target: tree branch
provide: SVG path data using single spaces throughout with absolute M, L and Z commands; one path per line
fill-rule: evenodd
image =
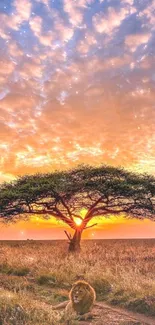
M 94 208 L 96 207 L 99 202 L 101 202 L 104 197 L 105 196 L 101 196 L 97 201 L 94 201 L 96 202 L 92 204 L 89 209 L 85 216 L 84 220 L 87 221 L 87 218 L 89 218 L 89 216 Z
M 70 225 L 74 230 L 75 228 L 75 224 L 73 218 L 71 220 L 69 219 L 65 216 L 64 215 L 56 206 L 54 209 L 58 214 L 59 218 L 67 224 Z
M 100 213 L 98 208 L 93 208 L 89 214 L 89 218 L 88 216 L 85 220 L 84 218 L 84 225 L 86 226 L 90 220 L 94 217 L 100 216 L 104 216 L 110 214 L 117 214 L 128 212 L 130 211 L 130 208 L 126 209 L 116 210 L 108 209 L 104 207 L 103 208 L 103 209 Z M 101 207 L 100 208 L 101 210 Z
M 51 210 L 36 210 L 36 211 L 34 210 L 30 212 L 28 211 L 22 211 L 24 212 L 19 214 L 35 214 L 40 215 L 47 214 L 51 215 L 56 218 L 58 219 L 58 218 L 67 224 L 72 228 L 75 229 L 75 225 L 73 221 L 64 216 L 60 210 L 56 207 Z
M 84 230 L 90 228 L 91 228 L 97 225 L 97 223 L 94 224 L 90 226 L 84 227 Z
M 72 215 L 77 218 L 78 218 L 83 221 L 83 218 L 79 215 L 73 213 Z
M 68 233 L 65 229 L 64 231 L 66 235 L 70 242 L 72 239 L 72 237 L 70 233 Z
M 72 213 L 71 212 L 69 208 L 62 197 L 60 195 L 58 196 L 61 202 L 66 209 L 71 220 L 73 221 Z

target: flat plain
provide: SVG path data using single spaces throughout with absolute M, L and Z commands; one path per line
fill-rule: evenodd
M 83 240 L 81 253 L 73 255 L 67 252 L 68 246 L 67 241 L 36 241 L 32 240 L 22 241 L 0 241 L 0 325 L 4 325 L 8 324 L 13 325 L 50 325 L 65 324 L 63 317 L 63 311 L 55 311 L 51 309 L 53 305 L 68 299 L 68 294 L 73 283 L 79 279 L 83 279 L 89 282 L 93 286 L 96 291 L 98 302 L 104 302 L 113 308 L 120 307 L 120 310 L 125 310 L 139 313 L 146 316 L 151 316 L 155 323 L 155 239 L 141 239 L 139 240 Z M 129 318 L 124 316 L 112 318 L 111 322 L 102 320 L 104 314 L 107 308 L 103 308 L 103 312 L 98 312 L 98 318 L 96 322 L 91 322 L 91 324 L 145 324 L 142 322 L 132 323 Z M 107 312 L 108 317 L 120 314 L 115 312 Z M 78 324 L 78 321 L 73 321 L 69 324 Z

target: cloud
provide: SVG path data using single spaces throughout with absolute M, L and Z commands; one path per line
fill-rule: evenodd
M 19 46 L 18 44 L 17 46 L 17 42 L 13 41 L 12 41 L 8 43 L 8 51 L 10 56 L 17 58 L 23 56 L 24 52 L 23 51 Z
M 26 116 L 29 117 L 34 114 L 33 109 L 37 104 L 39 101 L 39 97 L 34 95 L 30 97 L 28 96 L 24 96 L 24 94 L 18 94 L 10 93 L 6 95 L 4 99 L 1 100 L 0 104 L 2 109 L 4 113 L 9 114 L 10 114 L 10 118 L 13 118 L 15 122 L 16 121 L 20 121 L 20 118 L 23 117 L 23 121 Z M 8 121 L 8 116 L 6 114 L 7 119 L 6 120 L 6 124 Z M 23 127 L 23 125 L 20 126 Z
M 53 26 L 52 29 L 45 32 L 43 29 L 43 21 L 41 17 L 40 16 L 32 17 L 29 23 L 32 31 L 33 31 L 34 34 L 38 39 L 41 44 L 45 46 L 49 46 L 54 48 L 54 41 L 55 43 L 57 39 L 58 40 L 61 42 L 67 42 L 72 38 L 74 33 L 74 29 L 73 28 L 66 25 L 65 24 L 63 20 L 56 14 L 53 13 L 52 18 L 53 16 L 53 20 L 52 22 Z
M 125 39 L 125 43 L 131 52 L 135 52 L 138 46 L 139 46 L 143 44 L 147 44 L 151 36 L 151 34 L 149 33 L 142 33 L 144 34 L 139 34 L 127 35 Z
M 37 63 L 35 59 L 33 63 L 33 61 L 24 63 L 22 68 L 21 68 L 19 73 L 21 77 L 27 80 L 32 78 L 36 78 L 41 79 L 43 75 L 43 73 L 44 67 L 41 65 L 39 59 Z
M 0 37 L 5 40 L 9 40 L 10 38 L 10 37 L 7 32 L 4 28 L 4 27 L 0 27 Z M 6 15 L 0 14 L 0 21 L 2 22 L 3 26 L 5 25 L 3 24 L 8 17 Z
M 92 34 L 94 33 L 91 33 L 87 31 L 86 31 L 84 35 L 84 38 L 80 40 L 77 44 L 77 48 L 78 52 L 82 55 L 88 54 L 90 50 L 94 47 L 97 47 L 98 45 L 97 39 L 94 37 L 96 36 Z
M 64 0 L 64 11 L 68 14 L 69 20 L 69 21 L 73 26 L 78 27 L 83 26 L 81 25 L 83 22 L 83 10 L 86 4 L 86 1 L 80 1 L 78 2 L 70 0 Z
M 128 0 L 115 3 L 105 1 L 100 2 L 80 0 L 78 1 L 64 0 L 59 8 L 51 1 L 13 1 L 9 12 L 0 13 L 1 24 L 0 31 L 1 38 L 0 63 L 0 108 L 1 112 L 0 129 L 1 134 L 0 149 L 1 178 L 8 178 L 19 174 L 50 171 L 57 168 L 69 168 L 82 162 L 96 165 L 104 162 L 116 166 L 121 164 L 126 167 L 144 170 L 148 168 L 153 172 L 154 168 L 154 154 L 155 146 L 153 134 L 154 128 L 154 76 L 153 69 L 154 65 L 153 52 L 153 35 L 149 29 L 153 29 L 152 14 L 153 6 L 148 2 L 143 7 L 140 14 L 132 15 L 140 10 L 139 3 Z
M 51 158 L 48 154 L 44 155 L 37 155 L 37 154 L 34 150 L 34 153 L 31 153 L 26 150 L 24 151 L 18 151 L 16 155 L 16 161 L 15 163 L 16 167 L 23 165 L 24 166 L 26 165 L 28 167 L 30 166 L 32 168 L 38 168 L 45 167 L 47 164 L 48 166 L 52 164 L 52 156 Z
M 35 36 L 39 37 L 41 35 L 43 22 L 41 17 L 39 16 L 34 16 L 36 17 L 32 17 L 29 22 L 30 28 L 31 26 L 31 29 L 33 32 Z
M 34 0 L 39 3 L 43 3 L 44 5 L 49 6 L 49 0 Z
M 1 30 L 1 34 L 2 38 L 6 39 L 10 39 L 10 35 L 8 35 L 8 28 L 11 29 L 18 30 L 22 22 L 22 18 L 18 14 L 16 15 L 13 13 L 10 15 L 5 14 L 1 13 L 0 14 L 0 20 L 3 27 L 3 33 L 2 31 L 2 27 Z
M 8 173 L 8 174 L 1 172 L 0 173 L 0 183 L 7 182 L 11 182 L 9 181 L 14 180 L 14 175 Z
M 0 77 L 3 77 L 4 75 L 5 78 L 11 75 L 15 68 L 15 64 L 11 61 L 2 57 L 1 59 L 0 70 Z
M 51 47 L 51 45 L 53 38 L 53 34 L 50 32 L 49 32 L 45 35 L 41 35 L 39 38 L 40 43 L 44 46 L 48 46 Z
M 148 23 L 152 29 L 154 29 L 155 23 L 155 17 L 154 13 L 155 9 L 155 2 L 153 1 L 152 0 L 149 4 L 144 7 L 144 9 L 139 12 L 139 17 L 142 18 L 144 25 L 148 27 Z
M 19 173 L 31 172 L 55 169 L 57 167 L 66 168 L 81 161 L 88 163 L 91 158 L 91 163 L 94 164 L 105 161 L 113 165 L 118 164 L 121 158 L 123 165 L 128 166 L 129 161 L 136 165 L 137 161 L 144 156 L 147 139 L 151 139 L 151 129 L 153 126 L 153 117 L 151 112 L 143 112 L 145 118 L 140 121 L 140 117 L 136 119 L 128 111 L 122 110 L 121 102 L 108 97 L 107 91 L 102 92 L 102 87 L 99 94 L 99 87 L 88 95 L 90 99 L 88 108 L 81 99 L 68 98 L 63 108 L 58 101 L 51 101 L 44 106 L 41 116 L 34 119 L 32 113 L 36 107 L 36 103 L 25 98 L 25 101 L 19 98 L 13 100 L 14 108 L 12 115 L 16 112 L 12 122 L 17 124 L 15 129 L 10 126 L 10 129 L 14 132 L 18 132 L 18 136 L 14 137 L 17 142 L 10 148 L 12 156 L 12 168 L 5 158 L 4 163 L 5 171 Z M 2 106 L 8 113 L 11 98 L 4 107 L 4 101 Z M 99 106 L 94 106 L 94 95 L 96 99 L 100 98 Z M 151 146 L 149 144 L 150 151 L 149 155 L 153 155 L 153 142 L 150 142 Z M 139 112 L 143 107 L 140 101 L 137 116 L 139 116 Z M 147 115 L 151 118 L 147 121 L 146 119 Z M 9 160 L 10 154 L 8 150 L 7 152 Z M 11 140 L 12 134 L 9 135 Z M 117 138 L 117 147 L 116 144 L 116 136 Z M 139 124 L 141 128 L 138 130 Z M 20 107 L 23 108 L 21 112 Z M 32 137 L 32 130 L 34 132 Z
M 8 35 L 8 29 L 12 29 L 18 31 L 19 30 L 22 23 L 27 22 L 30 18 L 31 14 L 32 4 L 29 0 L 14 0 L 13 3 L 13 4 L 15 11 L 14 10 L 9 14 L 0 13 L 0 20 L 3 27 L 0 28 L 0 36 L 5 39 L 10 39 L 10 35 Z
M 55 30 L 59 32 L 59 36 L 62 41 L 66 42 L 68 41 L 73 37 L 74 33 L 74 29 L 67 27 L 62 24 L 57 25 L 59 24 L 57 24 L 55 28 Z
M 123 3 L 128 4 L 131 6 L 134 5 L 134 0 L 123 0 L 122 3 L 125 4 Z
M 121 8 L 120 9 L 119 11 L 112 7 L 108 7 L 107 12 L 106 14 L 102 12 L 98 13 L 93 16 L 93 23 L 95 30 L 99 33 L 104 33 L 110 35 L 121 26 L 122 21 L 128 16 L 132 13 L 135 12 L 135 8 L 129 9 L 125 7 Z
M 32 4 L 30 0 L 14 0 L 14 4 L 16 11 L 17 15 L 20 17 L 21 21 L 21 22 L 29 20 L 31 13 Z
M 80 53 L 81 54 L 87 54 L 89 52 L 90 48 L 89 46 L 85 41 L 81 40 L 78 45 L 77 48 L 77 49 Z
M 8 31 L 7 29 L 19 30 L 20 27 L 22 23 L 27 21 L 30 19 L 31 13 L 32 3 L 28 0 L 18 0 L 20 1 L 15 0 L 13 3 L 15 9 L 15 13 L 13 10 L 8 16 L 8 14 L 0 13 L 0 20 L 3 27 L 3 33 L 1 28 L 1 36 L 5 39 L 10 39 L 10 36 L 8 35 Z

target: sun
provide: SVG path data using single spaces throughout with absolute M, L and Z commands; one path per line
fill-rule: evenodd
M 79 218 L 74 218 L 74 220 L 77 226 L 80 226 L 82 224 L 82 220 Z

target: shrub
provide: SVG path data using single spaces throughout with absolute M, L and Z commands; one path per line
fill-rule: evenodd
M 57 283 L 56 279 L 54 275 L 46 274 L 42 275 L 40 275 L 37 279 L 37 283 L 41 285 L 51 285 L 49 286 L 54 287 L 58 284 Z
M 142 298 L 138 298 L 130 301 L 129 302 L 127 305 L 128 309 L 133 310 L 137 312 L 149 315 L 155 316 L 155 298 L 153 297 L 146 297 Z
M 12 267 L 7 264 L 3 264 L 1 265 L 0 266 L 0 272 L 3 273 L 10 275 L 24 276 L 28 274 L 30 272 L 29 268 L 25 267 L 15 268 Z
M 92 285 L 96 292 L 98 296 L 102 297 L 106 296 L 112 291 L 112 287 L 109 281 L 105 279 L 101 278 L 96 278 L 92 283 Z

